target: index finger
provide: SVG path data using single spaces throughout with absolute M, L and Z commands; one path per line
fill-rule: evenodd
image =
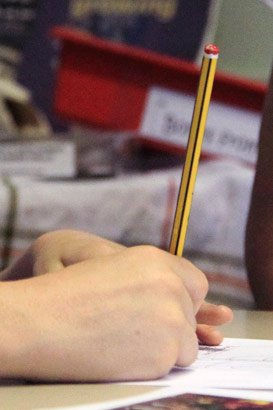
M 34 256 L 34 275 L 40 275 L 49 272 L 58 270 L 73 264 L 97 257 L 104 256 L 108 256 L 116 253 L 122 251 L 125 247 L 111 241 L 92 234 L 87 232 L 68 230 L 58 230 L 60 231 L 51 232 L 43 235 L 37 239 L 32 247 L 32 251 Z

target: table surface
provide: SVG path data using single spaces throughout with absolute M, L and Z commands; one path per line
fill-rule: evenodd
M 0 408 L 6 410 L 18 410 L 51 409 L 68 406 L 74 406 L 88 404 L 95 404 L 107 400 L 119 399 L 159 390 L 159 387 L 149 386 L 114 384 L 60 384 L 14 385 L 2 384 L 0 387 Z M 220 327 L 225 337 L 231 337 L 267 339 L 273 340 L 273 312 L 243 311 L 234 311 L 234 321 L 226 326 Z
M 273 312 L 257 311 L 247 311 L 239 310 L 234 312 L 234 320 L 230 324 L 220 327 L 221 330 L 225 337 L 249 338 L 266 339 L 273 340 Z

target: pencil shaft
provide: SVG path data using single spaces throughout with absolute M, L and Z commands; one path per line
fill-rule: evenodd
M 186 233 L 190 211 L 196 176 L 205 128 L 207 116 L 211 94 L 217 61 L 217 58 L 211 58 L 204 56 L 203 58 L 199 83 L 193 114 L 184 167 L 181 180 L 174 222 L 170 246 L 170 252 L 182 257 Z

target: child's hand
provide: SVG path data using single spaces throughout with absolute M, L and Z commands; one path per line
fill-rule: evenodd
M 80 231 L 66 230 L 60 230 L 58 231 L 50 232 L 43 235 L 35 241 L 25 254 L 13 265 L 1 273 L 0 279 L 5 280 L 15 280 L 29 277 L 38 276 L 51 272 L 55 272 L 71 265 L 101 257 L 114 255 L 121 252 L 127 248 L 124 246 L 89 233 Z M 232 310 L 225 306 L 218 306 L 204 301 L 196 314 L 197 326 L 196 334 L 201 343 L 211 345 L 217 345 L 222 342 L 223 337 L 220 331 L 216 330 L 214 326 L 222 325 L 232 320 L 233 316 Z M 189 262 L 183 259 L 187 267 L 188 275 L 191 276 L 191 270 L 195 270 L 195 267 Z

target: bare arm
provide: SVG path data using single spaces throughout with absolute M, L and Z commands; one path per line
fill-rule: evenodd
M 47 233 L 38 238 L 21 258 L 17 260 L 15 264 L 6 269 L 0 275 L 0 280 L 6 281 L 22 279 L 35 276 L 39 276 L 51 272 L 55 272 L 71 265 L 103 256 L 112 256 L 124 250 L 124 246 L 93 234 L 81 231 L 62 230 Z M 233 316 L 232 310 L 225 306 L 219 306 L 203 301 L 196 316 L 197 322 L 197 327 L 196 332 L 200 342 L 209 345 L 216 345 L 220 344 L 223 338 L 222 333 L 213 326 L 222 325 L 232 320 Z
M 101 381 L 151 379 L 160 377 L 167 373 L 174 364 L 187 366 L 194 361 L 197 355 L 198 347 L 195 316 L 206 295 L 207 289 L 207 282 L 203 274 L 191 264 L 185 260 L 148 246 L 141 246 L 132 248 L 123 248 L 121 252 L 86 260 L 47 274 L 21 280 L 0 282 L 0 316 L 1 326 L 0 349 L 0 377 L 63 381 Z
M 265 102 L 260 133 L 259 150 L 256 171 L 246 232 L 245 260 L 250 284 L 255 298 L 256 304 L 259 309 L 269 310 L 273 310 L 273 70 L 272 72 L 268 92 Z

